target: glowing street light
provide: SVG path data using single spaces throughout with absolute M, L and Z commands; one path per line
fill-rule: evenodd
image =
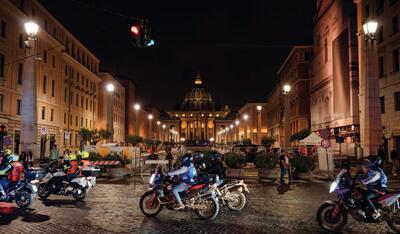
M 291 90 L 291 86 L 288 84 L 284 84 L 283 89 L 284 94 L 288 94 Z
M 243 119 L 246 120 L 250 117 L 246 114 L 244 114 Z
M 115 86 L 111 83 L 109 83 L 106 87 L 107 91 L 111 93 L 112 92 L 115 90 Z
M 238 120 L 235 121 L 236 126 L 238 126 L 240 123 L 240 121 Z
M 153 119 L 153 115 L 151 114 L 149 114 L 148 117 L 149 120 L 152 120 Z
M 375 38 L 375 34 L 377 30 L 378 24 L 377 22 L 373 20 L 369 20 L 363 24 L 363 30 L 365 34 L 366 37 L 364 38 L 367 40 L 374 40 Z
M 28 39 L 32 40 L 36 40 L 36 39 L 38 32 L 39 26 L 34 22 L 32 21 L 28 21 L 30 22 L 26 22 L 24 26 L 25 26 L 25 30 L 28 36 Z
M 134 103 L 134 108 L 136 111 L 140 110 L 141 107 L 140 104 L 136 103 L 135 105 Z
M 263 110 L 262 109 L 262 106 L 261 105 L 257 105 L 256 109 L 259 111 Z
M 162 123 L 159 121 L 156 122 L 158 126 L 159 125 Z

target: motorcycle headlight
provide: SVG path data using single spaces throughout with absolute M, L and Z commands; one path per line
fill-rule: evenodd
M 336 190 L 337 186 L 338 186 L 338 182 L 334 181 L 334 183 L 333 181 L 330 187 L 329 193 L 331 193 Z
M 155 176 L 156 178 L 156 173 L 153 173 L 150 178 L 149 183 L 152 187 L 154 184 Z

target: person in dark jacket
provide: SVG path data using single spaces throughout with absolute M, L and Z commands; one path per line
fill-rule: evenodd
M 396 176 L 397 174 L 397 172 L 399 168 L 399 159 L 398 152 L 396 148 L 394 148 L 391 152 L 392 168 L 392 175 Z

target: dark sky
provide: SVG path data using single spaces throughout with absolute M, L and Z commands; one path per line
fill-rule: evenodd
M 276 82 L 276 73 L 289 51 L 292 45 L 310 44 L 312 40 L 312 19 L 315 9 L 315 0 L 276 1 L 264 0 L 228 1 L 223 0 L 181 1 L 173 1 L 161 0 L 157 1 L 89 0 L 41 0 L 42 4 L 91 50 L 101 61 L 101 69 L 131 77 L 137 84 L 138 98 L 145 106 L 154 106 L 161 110 L 171 109 L 184 95 L 186 90 L 192 86 L 197 71 L 203 76 L 203 82 L 218 102 L 229 105 L 233 110 L 252 100 L 264 100 Z M 129 35 L 129 27 L 135 22 L 128 19 L 130 17 L 145 18 L 149 20 L 155 36 L 156 44 L 153 48 L 134 48 Z

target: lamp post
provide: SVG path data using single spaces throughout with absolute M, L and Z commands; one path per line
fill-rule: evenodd
M 106 89 L 109 94 L 108 106 L 107 119 L 107 130 L 111 133 L 111 137 L 108 140 L 114 141 L 113 134 L 114 133 L 113 126 L 113 121 L 114 123 L 113 116 L 113 104 L 114 106 L 113 99 L 115 87 L 112 83 L 110 83 L 106 85 Z
M 151 114 L 148 115 L 149 123 L 149 139 L 153 139 L 152 129 L 152 125 L 153 115 Z
M 257 142 L 260 146 L 261 142 L 261 133 L 262 117 L 261 115 L 262 107 L 261 105 L 257 105 L 256 110 L 257 108 L 257 117 L 258 115 L 257 124 Z
M 247 121 L 249 117 L 248 114 L 244 114 L 243 117 L 245 123 L 244 124 L 244 132 L 245 130 L 244 138 L 247 139 L 248 138 L 247 133 L 247 123 L 248 125 Z
M 33 152 L 33 155 L 38 155 L 36 143 L 37 141 L 38 123 L 37 118 L 38 114 L 37 109 L 37 80 L 36 76 L 37 71 L 36 68 L 41 59 L 36 56 L 36 51 L 37 35 L 39 30 L 39 26 L 35 22 L 31 21 L 26 23 L 25 24 L 25 30 L 27 35 L 26 46 L 26 59 L 24 65 L 25 67 L 23 77 L 23 83 L 22 110 L 22 117 L 21 140 L 21 146 L 22 150 L 26 152 L 30 151 Z M 42 153 L 40 156 L 42 160 Z
M 141 107 L 140 104 L 136 103 L 135 105 L 134 103 L 135 117 L 135 131 L 138 136 L 140 135 L 139 130 L 139 112 Z
M 238 120 L 235 121 L 236 129 L 236 141 L 239 141 L 239 127 L 240 121 Z
M 166 126 L 164 123 L 162 126 L 162 142 L 163 142 L 165 137 L 164 134 L 166 127 Z
M 360 128 L 360 141 L 362 149 L 362 155 L 366 157 L 370 155 L 376 155 L 380 144 L 382 143 L 382 128 L 380 106 L 379 83 L 378 58 L 378 49 L 375 43 L 375 34 L 377 30 L 378 24 L 376 21 L 370 20 L 363 23 L 363 25 L 359 24 L 359 32 L 365 32 L 363 33 L 359 33 L 359 47 L 360 75 L 359 96 Z M 357 7 L 361 7 L 359 3 Z
M 159 121 L 156 122 L 157 126 L 157 137 L 159 141 L 161 138 L 160 133 L 161 135 L 160 130 L 160 128 L 161 122 Z
M 290 98 L 289 94 L 291 91 L 291 85 L 286 83 L 286 84 L 283 85 L 282 90 L 283 88 L 284 102 L 284 107 L 283 105 L 284 111 L 284 123 L 283 121 L 284 127 L 284 147 L 288 147 L 290 144 L 290 136 L 289 136 L 291 132 L 290 125 L 289 110 L 290 112 Z
M 230 128 L 228 127 L 225 128 L 226 134 L 226 144 L 228 144 L 230 133 L 229 129 L 230 131 Z

